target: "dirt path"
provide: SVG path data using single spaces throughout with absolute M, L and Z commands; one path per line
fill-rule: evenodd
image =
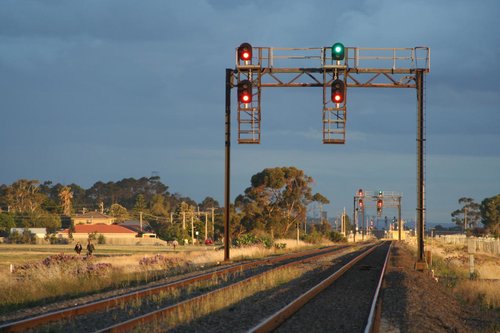
M 466 333 L 473 332 L 500 332 L 500 315 L 491 311 L 477 309 L 460 303 L 441 285 L 427 272 L 419 272 L 413 269 L 415 259 L 402 242 L 393 247 L 390 263 L 387 271 L 382 296 L 382 320 L 380 332 L 462 332 Z

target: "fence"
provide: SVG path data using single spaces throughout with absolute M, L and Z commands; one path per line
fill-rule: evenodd
M 500 239 L 488 238 L 467 237 L 464 235 L 446 235 L 442 236 L 433 237 L 433 241 L 442 243 L 447 244 L 462 245 L 468 247 L 468 242 L 472 242 L 475 247 L 476 252 L 491 253 L 489 254 L 500 255 Z

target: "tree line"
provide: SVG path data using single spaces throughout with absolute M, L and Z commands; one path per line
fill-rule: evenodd
M 5 236 L 12 227 L 30 228 L 37 227 L 47 228 L 49 232 L 54 232 L 63 227 L 70 227 L 71 216 L 90 211 L 98 211 L 115 217 L 118 222 L 128 219 L 137 219 L 140 212 L 149 215 L 153 225 L 160 225 L 154 221 L 165 221 L 171 217 L 172 213 L 180 210 L 187 211 L 193 211 L 197 209 L 219 208 L 219 203 L 209 196 L 199 203 L 189 197 L 177 193 L 171 194 L 168 190 L 168 186 L 163 183 L 158 176 L 154 177 L 127 178 L 114 182 L 97 182 L 89 188 L 85 189 L 77 184 L 64 185 L 59 183 L 55 184 L 50 181 L 41 182 L 37 180 L 20 179 L 10 185 L 0 185 L 0 232 Z
M 86 211 L 100 211 L 112 216 L 119 222 L 130 219 L 138 219 L 140 215 L 159 237 L 166 240 L 179 239 L 189 239 L 191 235 L 191 222 L 202 240 L 206 236 L 218 238 L 223 234 L 223 211 L 216 200 L 209 195 L 199 203 L 187 196 L 169 192 L 169 187 L 161 181 L 160 177 L 127 178 L 114 182 L 106 182 L 98 181 L 87 190 L 76 184 L 65 185 L 48 181 L 21 179 L 9 185 L 0 185 L 0 233 L 5 237 L 12 227 L 30 228 L 35 227 L 47 228 L 50 233 L 64 227 L 71 227 L 71 216 Z M 301 170 L 294 167 L 278 167 L 265 169 L 251 177 L 250 185 L 231 205 L 231 239 L 250 233 L 271 235 L 271 238 L 295 236 L 296 227 L 305 224 L 308 205 L 315 203 L 328 204 L 329 200 L 320 193 L 312 194 L 313 179 Z M 215 211 L 215 222 L 208 235 L 204 235 L 206 218 L 201 212 Z M 315 229 L 324 233 L 331 232 L 326 224 Z M 181 223 L 181 218 L 187 219 L 187 223 Z

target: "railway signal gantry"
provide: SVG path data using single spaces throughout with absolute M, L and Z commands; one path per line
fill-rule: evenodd
M 302 48 L 253 47 L 250 43 L 242 43 L 235 51 L 235 69 L 226 68 L 225 135 L 225 192 L 224 196 L 225 214 L 225 229 L 224 236 L 225 260 L 229 260 L 230 180 L 230 160 L 231 88 L 238 87 L 237 117 L 238 125 L 238 144 L 259 144 L 261 140 L 261 100 L 263 88 L 280 87 L 319 87 L 323 89 L 323 99 L 322 122 L 324 144 L 344 144 L 346 140 L 346 121 L 348 88 L 414 88 L 417 92 L 417 217 L 418 263 L 425 263 L 423 238 L 425 221 L 424 158 L 425 148 L 424 75 L 430 72 L 430 47 L 396 48 L 372 48 L 346 47 L 340 42 L 327 47 Z

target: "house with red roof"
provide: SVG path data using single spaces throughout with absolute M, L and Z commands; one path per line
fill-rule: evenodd
M 95 234 L 97 237 L 104 236 L 105 243 L 110 244 L 127 244 L 134 243 L 137 239 L 138 233 L 134 231 L 124 227 L 118 225 L 96 224 L 78 224 L 74 226 L 74 231 L 72 232 L 72 236 L 75 241 L 86 242 L 88 239 L 90 234 Z M 69 229 L 65 229 L 58 233 L 59 237 L 65 238 L 69 237 Z

